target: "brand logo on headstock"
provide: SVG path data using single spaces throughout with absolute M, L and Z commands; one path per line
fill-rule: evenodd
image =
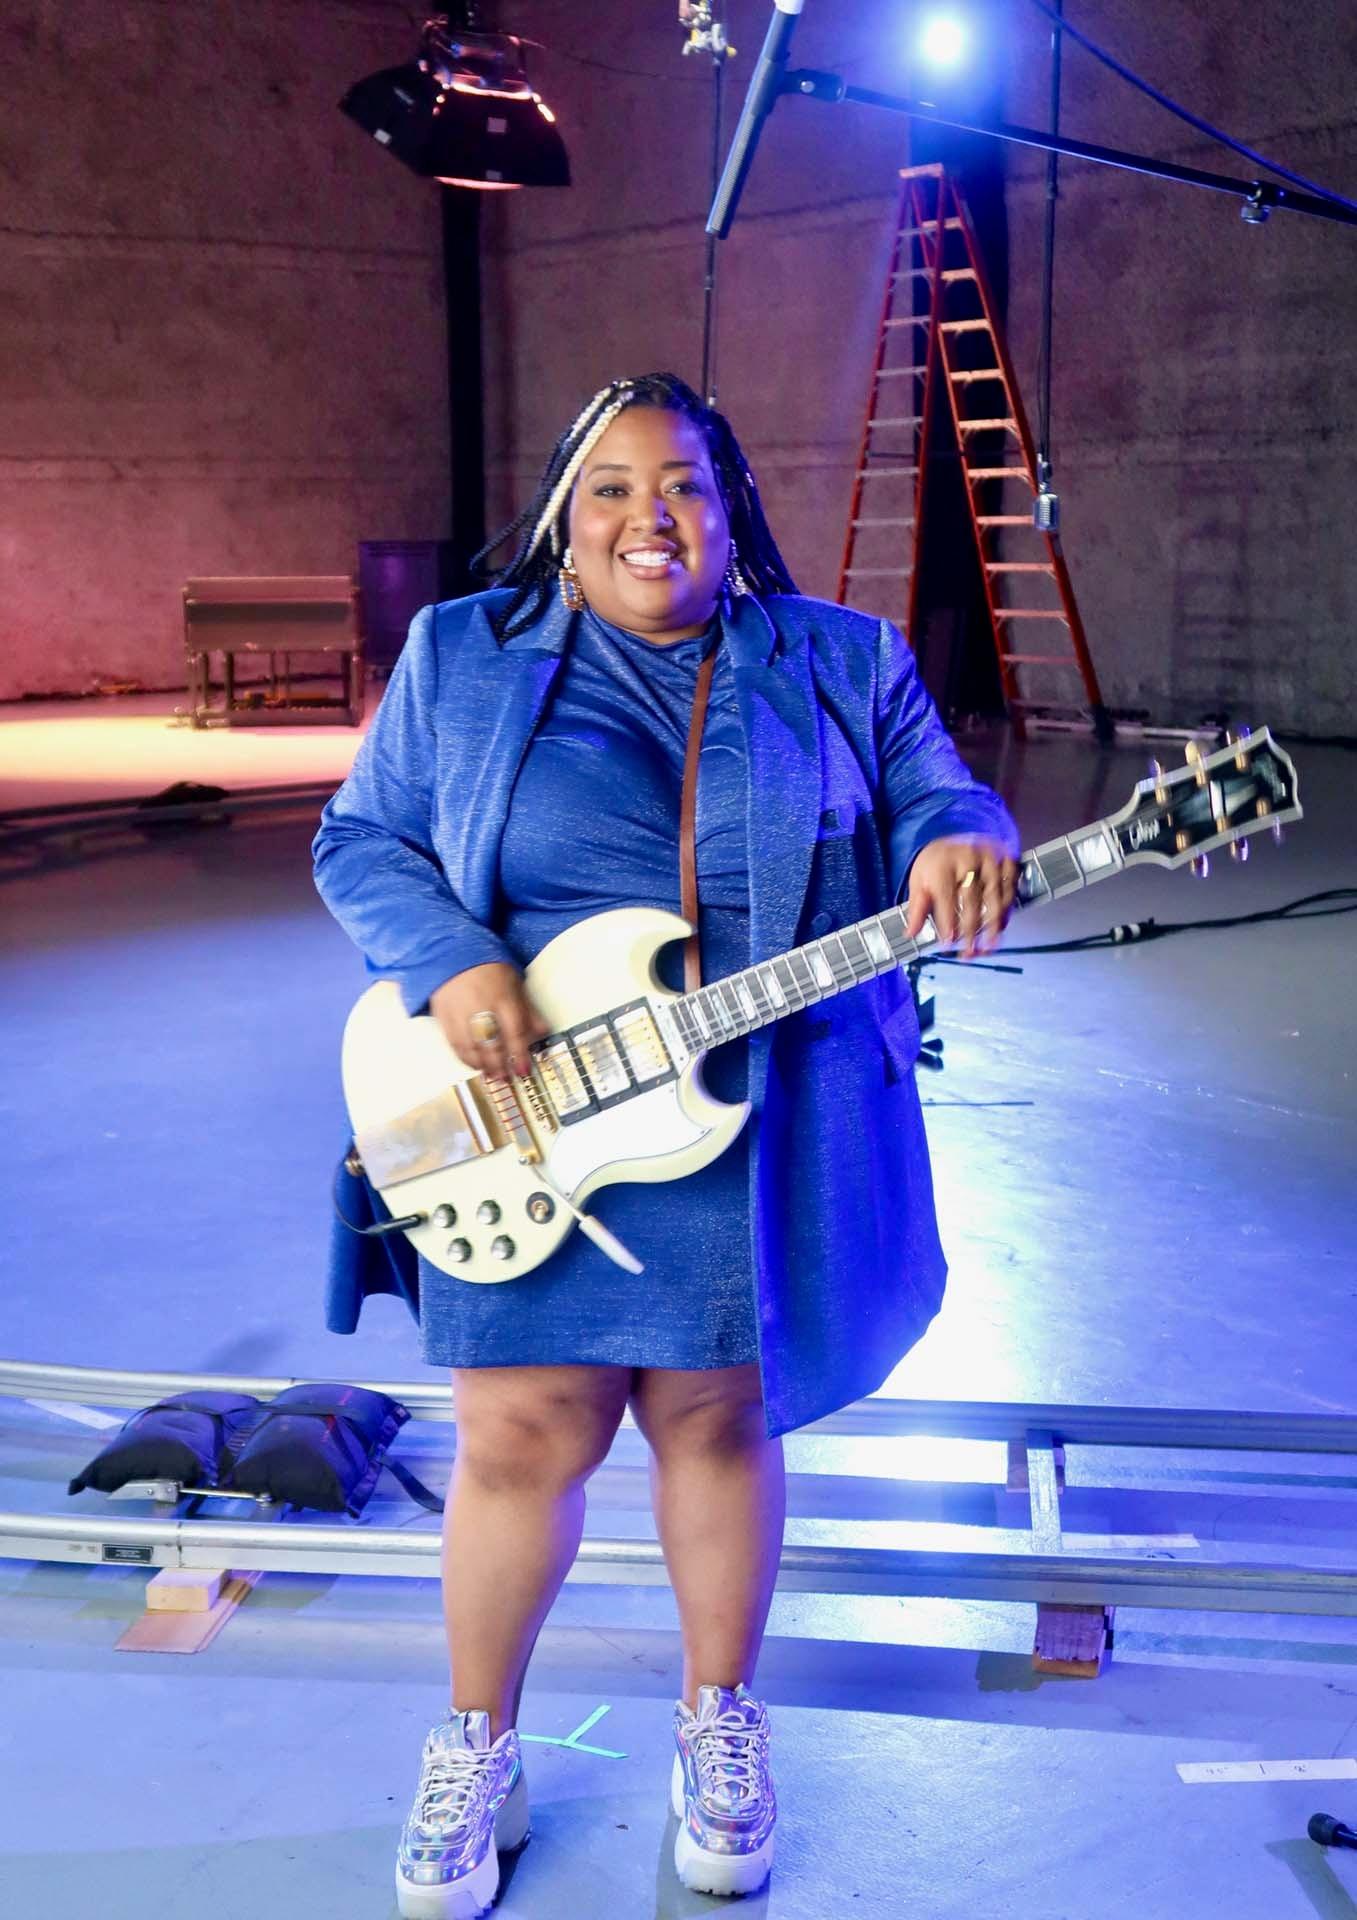
M 1135 849 L 1158 837 L 1163 825 L 1161 818 L 1155 817 L 1136 819 L 1130 823 L 1127 836 L 1130 847 Z

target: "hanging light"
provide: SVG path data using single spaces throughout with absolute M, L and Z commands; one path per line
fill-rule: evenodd
M 483 190 L 570 184 L 569 164 L 554 114 L 528 80 L 525 41 L 516 35 L 481 31 L 473 24 L 473 8 L 464 5 L 456 16 L 444 15 L 426 21 L 415 60 L 357 81 L 340 103 L 342 111 L 416 173 L 447 185 Z
M 916 41 L 916 53 L 921 64 L 935 71 L 955 70 L 968 57 L 970 37 L 966 20 L 957 14 L 940 12 L 928 15 L 920 25 Z

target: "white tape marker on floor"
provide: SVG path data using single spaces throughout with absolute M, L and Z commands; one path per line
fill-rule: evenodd
M 125 1416 L 113 1414 L 68 1401 L 48 1401 L 37 1399 L 27 1399 L 24 1403 L 38 1410 L 93 1428 L 101 1430 L 122 1425 Z
M 1298 1780 L 1336 1780 L 1357 1778 L 1357 1760 L 1349 1757 L 1305 1760 L 1178 1763 L 1176 1770 L 1184 1784 L 1202 1784 Z

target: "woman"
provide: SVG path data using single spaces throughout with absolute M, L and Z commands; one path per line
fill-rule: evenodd
M 886 622 L 796 596 L 729 424 L 672 375 L 614 382 L 591 401 L 559 441 L 532 503 L 502 537 L 518 544 L 495 590 L 421 613 L 351 775 L 327 809 L 316 846 L 319 891 L 375 969 L 398 979 L 408 1011 L 431 1010 L 460 1058 L 489 1078 L 521 1072 L 543 1025 L 525 994 L 521 971 L 554 935 L 584 916 L 627 904 L 678 908 L 679 794 L 698 671 L 714 649 L 710 702 L 700 736 L 696 836 L 702 974 L 710 980 L 908 897 L 912 932 L 929 916 L 970 954 L 994 943 L 1014 900 L 1013 827 L 1000 802 L 965 772 L 916 678 L 908 648 Z M 712 1053 L 705 1074 L 712 1093 L 753 1105 L 742 1139 L 704 1171 L 668 1185 L 611 1186 L 590 1205 L 646 1268 L 637 1279 L 575 1233 L 536 1272 L 501 1286 L 473 1286 L 421 1266 L 421 1332 L 426 1359 L 452 1368 L 459 1430 L 442 1565 L 452 1673 L 451 1715 L 432 1730 L 396 1866 L 400 1912 L 417 1917 L 479 1915 L 495 1897 L 499 1852 L 527 1838 L 527 1808 L 515 1724 L 528 1656 L 581 1540 L 585 1488 L 629 1406 L 652 1451 L 655 1518 L 680 1612 L 685 1666 L 671 1790 L 679 1877 L 707 1893 L 752 1892 L 771 1865 L 775 1813 L 765 1708 L 750 1690 L 780 1554 L 785 1506 L 780 1434 L 876 1388 L 936 1312 L 944 1277 L 912 1065 L 918 1038 L 910 995 L 893 973 Z

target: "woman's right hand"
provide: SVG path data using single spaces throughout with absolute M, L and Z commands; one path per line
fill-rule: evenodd
M 489 963 L 467 969 L 448 980 L 430 996 L 430 1010 L 455 1053 L 468 1066 L 490 1079 L 501 1079 L 509 1072 L 526 1075 L 529 1070 L 528 1047 L 552 1030 L 529 1001 L 521 972 L 508 963 Z M 477 1013 L 490 1013 L 498 1026 L 498 1037 L 490 1041 L 478 1037 L 470 1022 Z

